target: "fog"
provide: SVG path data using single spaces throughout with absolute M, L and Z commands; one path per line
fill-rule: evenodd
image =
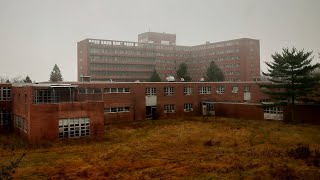
M 320 20 L 320 0 L 270 0 L 266 1 L 246 0 L 223 0 L 219 1 L 209 0 L 197 1 L 143 0 L 129 1 L 117 0 L 113 1 L 101 0 L 66 0 L 30 0 L 26 1 L 6 0 L 0 0 L 0 76 L 6 76 L 13 77 L 19 75 L 24 76 L 29 75 L 33 81 L 48 81 L 50 73 L 55 63 L 59 66 L 64 80 L 75 81 L 77 76 L 77 42 L 86 38 L 93 38 L 132 41 L 137 41 L 138 34 L 146 31 L 176 33 L 178 45 L 193 45 L 202 44 L 207 41 L 214 42 L 246 37 L 260 39 L 260 54 L 262 71 L 266 69 L 263 61 L 270 61 L 272 53 L 279 52 L 284 47 L 295 47 L 309 51 L 314 51 L 315 62 L 319 62 L 318 52 L 320 52 Z

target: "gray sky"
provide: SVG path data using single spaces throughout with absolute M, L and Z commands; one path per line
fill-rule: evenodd
M 19 75 L 24 76 L 29 75 L 33 81 L 47 81 L 55 63 L 60 67 L 64 80 L 76 80 L 77 53 L 76 42 L 86 38 L 91 38 L 136 41 L 139 33 L 148 31 L 174 33 L 177 35 L 177 45 L 195 45 L 204 43 L 208 41 L 213 42 L 245 37 L 260 39 L 261 63 L 263 71 L 265 68 L 264 61 L 270 61 L 273 53 L 281 50 L 282 47 L 294 47 L 314 52 L 315 62 L 319 62 L 318 52 L 320 52 L 320 0 L 223 0 L 219 1 L 213 0 L 175 0 L 126 0 L 116 0 L 112 1 L 104 0 L 19 0 L 0 0 L 0 76 L 7 76 L 11 77 Z

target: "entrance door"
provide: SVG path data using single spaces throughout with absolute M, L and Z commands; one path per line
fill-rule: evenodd
M 207 108 L 206 103 L 203 103 L 202 106 L 202 115 L 206 116 L 207 114 Z
M 146 106 L 146 119 L 150 119 L 155 120 L 157 118 L 156 113 L 156 106 Z
M 216 115 L 215 114 L 214 103 L 212 102 L 202 102 L 202 115 L 207 116 L 207 115 L 212 116 Z

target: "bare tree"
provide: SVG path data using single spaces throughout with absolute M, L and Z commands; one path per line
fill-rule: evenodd
M 16 76 L 12 78 L 11 79 L 11 83 L 23 83 L 24 81 L 24 80 L 21 75 L 17 75 L 19 76 Z
M 0 83 L 8 83 L 9 82 L 9 78 L 6 76 L 0 76 Z

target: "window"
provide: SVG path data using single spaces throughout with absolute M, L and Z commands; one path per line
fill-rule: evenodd
M 11 99 L 11 88 L 9 87 L 0 87 L 0 101 L 10 101 Z
M 165 105 L 164 106 L 164 112 L 167 113 L 174 113 L 174 105 L 172 104 L 167 104 Z
M 43 89 L 36 89 L 38 90 L 34 90 L 34 104 L 44 104 L 53 103 L 55 102 L 57 98 L 57 94 L 52 91 L 53 90 Z
M 81 137 L 90 136 L 90 118 L 86 117 L 83 117 L 81 118 L 60 119 L 59 122 L 59 137 L 60 139 L 67 138 L 76 138 Z
M 102 92 L 102 90 L 101 89 L 87 88 L 88 89 L 84 88 L 80 88 L 79 90 L 78 88 L 78 94 L 101 94 Z
M 262 99 L 259 101 L 263 104 L 269 104 L 274 103 L 270 100 L 272 99 Z
M 232 93 L 238 93 L 239 91 L 239 87 L 237 86 L 233 86 L 232 89 Z
M 265 107 L 264 109 L 264 113 L 277 114 L 283 114 L 283 108 L 281 107 Z
M 250 92 L 250 86 L 244 86 L 244 92 Z
M 113 107 L 111 108 L 107 108 L 105 109 L 105 113 L 117 113 L 126 112 L 130 112 L 130 108 L 128 107 Z
M 204 87 L 200 87 L 199 89 L 199 93 L 202 94 L 211 94 L 211 87 L 210 86 L 206 86 Z
M 189 112 L 193 111 L 192 104 L 190 103 L 186 103 L 188 104 L 184 104 L 184 110 L 185 112 Z
M 174 88 L 172 87 L 164 87 L 164 92 L 165 96 L 170 96 L 174 94 Z
M 191 95 L 192 93 L 192 87 L 184 87 L 184 94 L 187 95 Z
M 86 89 L 80 88 L 82 89 L 78 89 L 78 94 L 86 94 Z
M 224 92 L 224 87 L 223 86 L 219 86 L 217 89 L 217 93 L 219 94 L 223 94 Z
M 0 109 L 0 125 L 6 125 L 4 126 L 9 125 L 9 123 L 11 119 L 11 113 L 7 111 L 1 111 Z
M 22 131 L 26 133 L 27 133 L 27 123 L 26 119 L 23 118 L 19 116 L 15 116 L 15 126 Z
M 105 88 L 104 91 L 106 93 L 130 93 L 130 92 L 129 88 Z
M 146 88 L 146 92 L 145 92 L 147 96 L 152 96 L 156 95 L 156 88 Z

